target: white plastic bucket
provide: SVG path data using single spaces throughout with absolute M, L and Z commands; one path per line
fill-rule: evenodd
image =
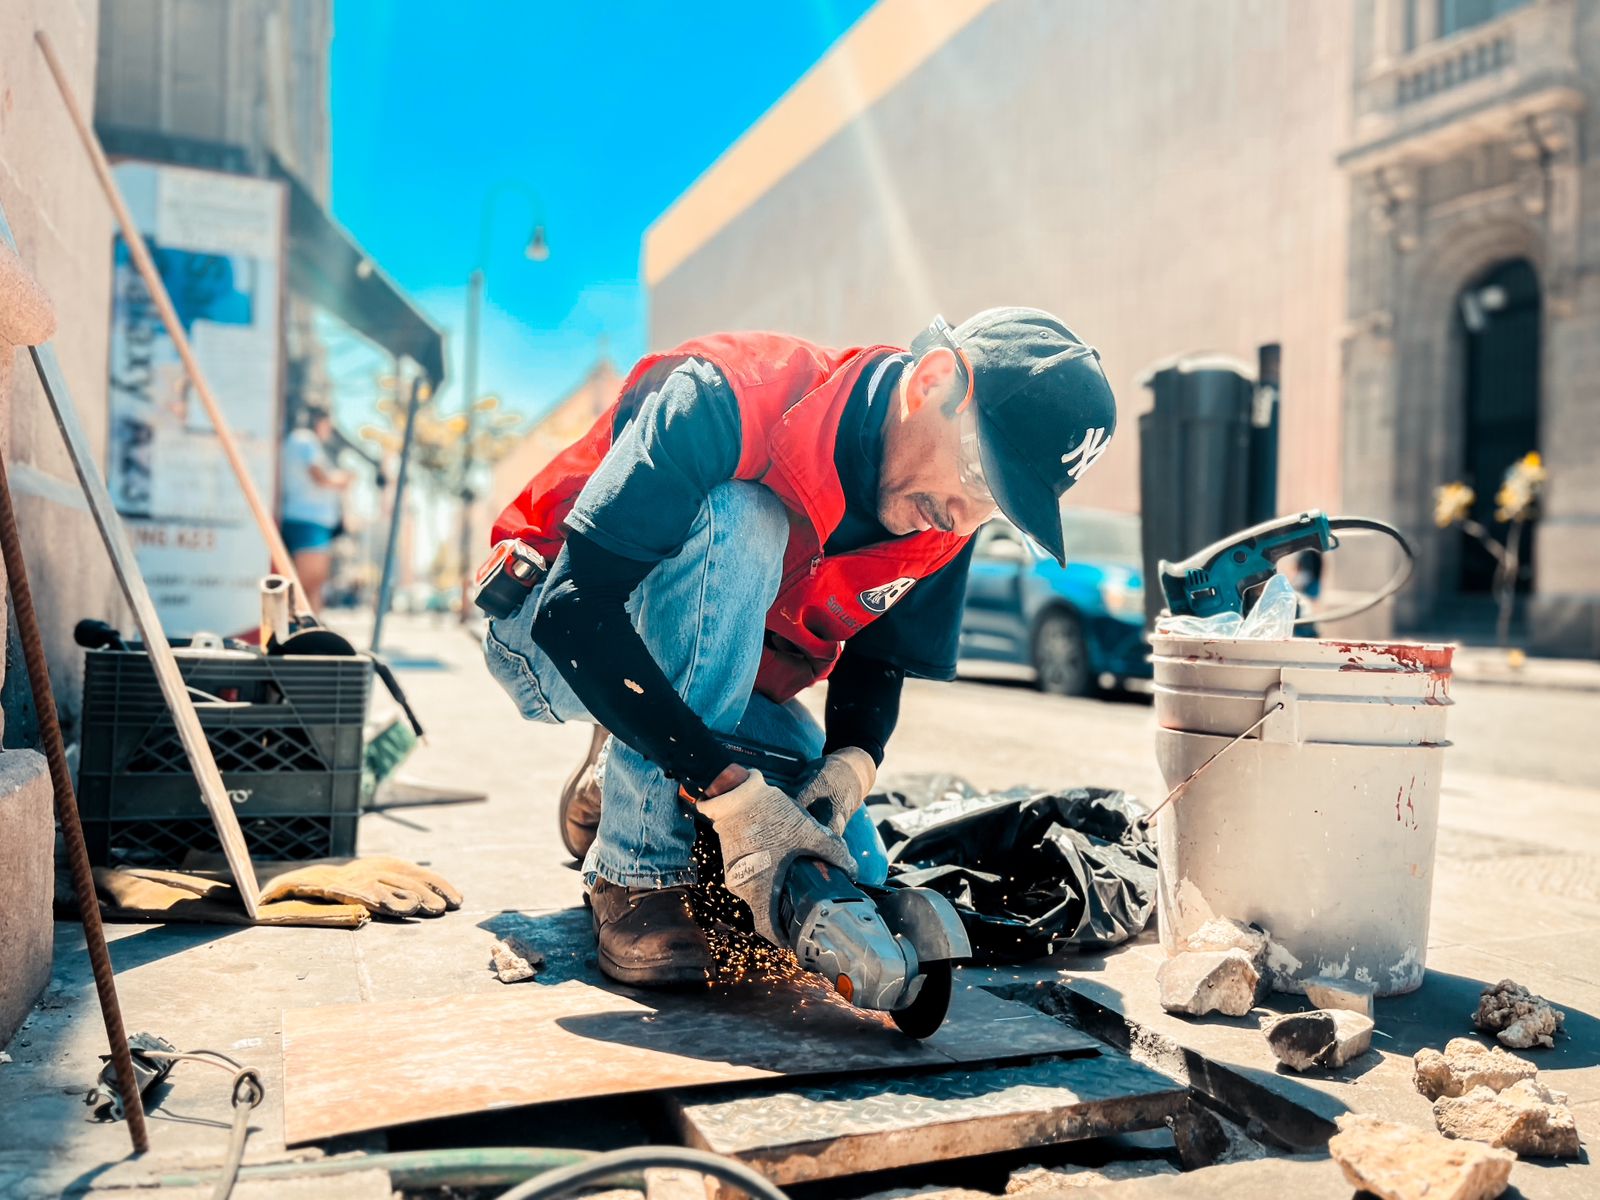
M 1255 922 L 1272 934 L 1271 983 L 1280 991 L 1302 992 L 1305 980 L 1321 974 L 1370 981 L 1381 996 L 1410 992 L 1422 983 L 1427 943 L 1451 653 L 1449 646 L 1311 641 L 1199 640 L 1155 637 L 1158 760 L 1169 788 L 1177 786 L 1277 704 L 1256 734 L 1234 745 L 1194 780 L 1157 818 L 1160 871 L 1159 918 L 1161 937 L 1169 952 L 1212 916 Z

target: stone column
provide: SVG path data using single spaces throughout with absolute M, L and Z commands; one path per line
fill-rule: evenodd
M 48 982 L 51 970 L 54 825 L 52 789 L 44 756 L 30 750 L 0 751 L 0 1047 L 8 1041 Z M 0 243 L 0 452 L 9 452 L 11 378 L 21 347 L 42 343 L 54 333 L 55 319 L 50 302 L 28 269 L 8 246 Z M 7 609 L 0 603 L 0 645 L 5 645 Z M 4 655 L 0 655 L 0 679 L 5 671 Z M 0 733 L 5 715 L 0 711 Z

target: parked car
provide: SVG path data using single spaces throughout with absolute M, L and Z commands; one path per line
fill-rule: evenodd
M 1065 695 L 1091 695 L 1108 676 L 1117 683 L 1151 677 L 1146 635 L 1138 517 L 1114 512 L 1064 507 L 1066 567 L 1057 564 L 1002 517 L 994 519 L 978 531 L 969 576 L 960 645 L 961 658 L 1030 666 L 1041 691 Z

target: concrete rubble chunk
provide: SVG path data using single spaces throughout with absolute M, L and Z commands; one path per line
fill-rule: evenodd
M 1108 1162 L 1097 1167 L 1075 1166 L 1044 1167 L 1033 1165 L 1012 1171 L 1003 1195 L 1014 1196 L 1043 1191 L 1057 1193 L 1065 1189 L 1081 1189 L 1163 1175 L 1177 1176 L 1179 1172 L 1171 1163 L 1158 1158 Z
M 1264 1030 L 1269 1045 L 1279 1060 L 1296 1072 L 1315 1068 L 1340 1068 L 1370 1049 L 1375 1025 L 1372 1019 L 1359 1013 L 1342 1010 L 1317 1010 L 1310 1012 L 1289 1014 L 1271 1021 Z
M 1218 1012 L 1231 1016 L 1246 1016 L 1254 1005 L 1261 977 L 1244 950 L 1234 949 L 1184 952 L 1163 962 L 1156 974 L 1162 1008 L 1169 1012 L 1200 1015 Z
M 1354 1188 L 1375 1195 L 1381 1200 L 1493 1200 L 1505 1191 L 1516 1157 L 1514 1153 L 1469 1142 L 1454 1141 L 1418 1129 L 1363 1114 L 1346 1114 L 1336 1118 L 1339 1131 L 1328 1143 L 1329 1152 Z
M 1212 918 L 1203 924 L 1184 940 L 1183 952 L 1192 952 L 1237 949 L 1244 951 L 1259 971 L 1265 964 L 1269 941 L 1268 933 L 1255 926 L 1227 918 Z
M 1473 1018 L 1474 1026 L 1482 1031 L 1494 1033 L 1501 1044 L 1512 1049 L 1527 1049 L 1535 1046 L 1554 1047 L 1554 1034 L 1561 1030 L 1566 1014 L 1551 1007 L 1548 1001 L 1512 980 L 1505 979 L 1483 991 Z
M 1369 982 L 1320 976 L 1306 980 L 1305 991 L 1308 1001 L 1321 1010 L 1342 1010 L 1355 1012 L 1370 1018 L 1375 1017 L 1375 1004 L 1376 984 Z
M 1575 1119 L 1565 1094 L 1552 1091 L 1534 1079 L 1523 1079 L 1498 1092 L 1482 1085 L 1459 1097 L 1442 1097 L 1434 1103 L 1435 1123 L 1446 1137 L 1468 1139 L 1512 1151 L 1522 1157 L 1577 1158 L 1581 1150 Z
M 1472 1038 L 1455 1038 L 1448 1042 L 1443 1051 L 1427 1048 L 1417 1051 L 1414 1057 L 1414 1081 L 1418 1091 L 1430 1101 L 1445 1097 L 1459 1097 L 1481 1086 L 1497 1093 L 1524 1079 L 1533 1079 L 1538 1072 L 1534 1064 L 1510 1054 L 1497 1046 L 1485 1046 Z
M 1257 926 L 1226 918 L 1212 918 L 1204 923 L 1185 939 L 1180 952 L 1204 952 L 1237 949 L 1249 956 L 1252 966 L 1259 978 L 1256 990 L 1257 1003 L 1264 998 L 1270 987 L 1268 967 L 1270 935 Z
M 512 983 L 532 979 L 545 964 L 544 956 L 514 936 L 494 941 L 491 953 L 491 965 L 498 979 L 504 983 Z

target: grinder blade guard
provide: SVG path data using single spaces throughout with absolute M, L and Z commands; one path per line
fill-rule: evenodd
M 790 867 L 780 902 L 781 929 L 788 946 L 804 969 L 824 977 L 851 1005 L 888 1013 L 900 1029 L 917 1039 L 931 1036 L 942 1025 L 951 999 L 954 966 L 971 958 L 971 946 L 954 906 L 944 896 L 925 888 L 881 888 L 858 886 L 843 872 L 820 860 L 804 857 Z M 796 796 L 820 764 L 788 751 L 741 740 L 726 740 L 723 745 L 740 765 L 761 771 L 770 784 Z

